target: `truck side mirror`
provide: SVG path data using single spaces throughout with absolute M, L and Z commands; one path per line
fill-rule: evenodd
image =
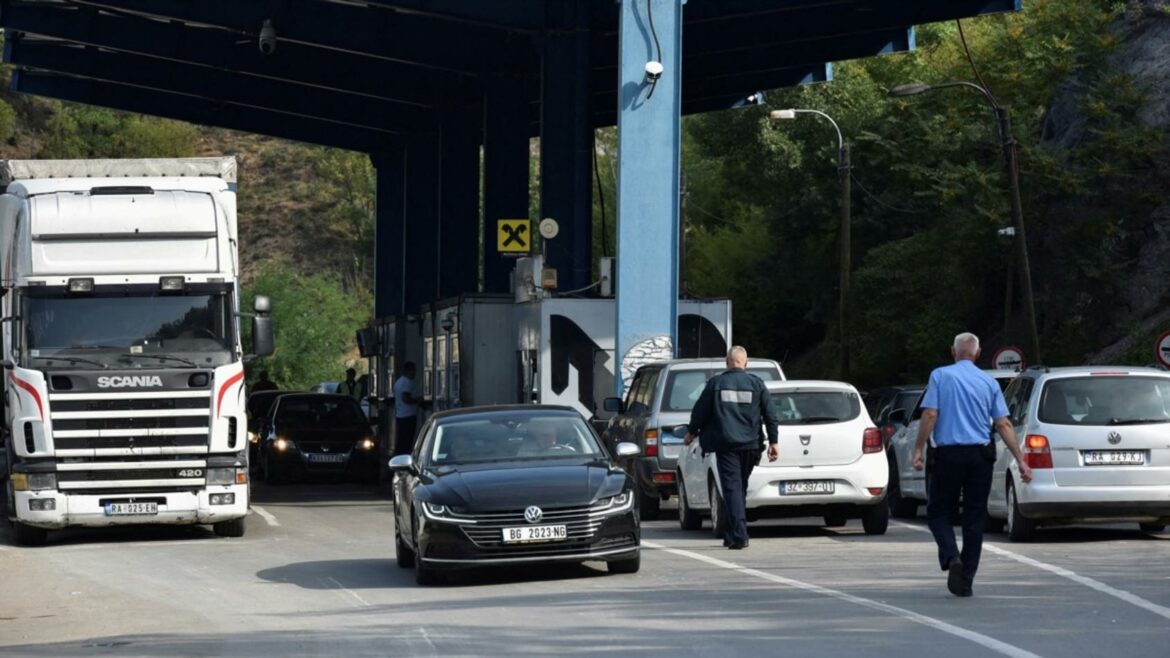
M 257 315 L 252 318 L 253 353 L 255 356 L 260 357 L 271 355 L 274 351 L 274 338 L 271 318 L 267 316 Z
M 623 402 L 621 398 L 614 397 L 604 398 L 603 404 L 603 408 L 606 412 L 621 413 L 624 411 L 623 406 Z

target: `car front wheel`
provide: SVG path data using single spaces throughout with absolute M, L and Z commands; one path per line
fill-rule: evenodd
M 632 558 L 623 560 L 609 561 L 607 564 L 607 569 L 610 573 L 617 574 L 630 574 L 637 573 L 640 569 L 640 551 Z

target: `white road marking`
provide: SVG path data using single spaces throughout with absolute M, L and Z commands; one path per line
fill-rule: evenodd
M 1014 560 L 1023 564 L 1044 570 L 1119 599 L 1170 620 L 1170 608 L 1159 605 L 1127 591 L 1116 588 L 1091 578 L 1080 575 L 1068 569 L 1043 562 L 1008 550 L 994 544 L 984 542 L 984 548 L 998 555 Z M 902 522 L 893 522 L 900 526 L 923 532 L 930 533 L 930 529 Z
M 333 584 L 339 589 L 358 601 L 365 606 L 371 605 L 363 598 L 354 591 L 347 588 L 335 579 L 331 577 L 327 577 L 326 580 Z
M 250 510 L 254 511 L 264 519 L 269 526 L 275 527 L 280 526 L 280 523 L 275 516 L 260 506 L 252 505 Z
M 653 542 L 642 540 L 643 546 L 708 563 L 712 565 L 783 585 L 834 598 L 894 615 L 970 641 L 1002 655 L 1018 658 L 1039 658 L 1037 654 L 985 635 L 930 617 L 902 608 L 817 585 L 765 572 L 690 551 L 672 548 Z

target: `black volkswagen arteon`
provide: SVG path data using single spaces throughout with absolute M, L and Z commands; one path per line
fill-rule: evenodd
M 630 479 L 613 458 L 637 454 L 637 446 L 619 443 L 612 456 L 577 411 L 566 407 L 528 405 L 467 408 L 434 414 L 422 428 L 413 453 L 392 458 L 389 465 L 396 474 L 394 485 L 395 535 L 398 566 L 415 569 L 418 584 L 435 583 L 445 570 L 494 565 L 604 560 L 612 573 L 634 573 L 640 568 L 640 530 Z

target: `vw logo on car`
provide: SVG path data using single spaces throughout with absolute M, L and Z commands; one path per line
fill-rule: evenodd
M 1110 444 L 1115 445 L 1119 444 L 1121 440 L 1121 436 L 1117 431 L 1112 431 L 1107 435 L 1107 439 Z
M 543 512 L 541 508 L 537 506 L 530 506 L 525 509 L 524 515 L 525 519 L 528 523 L 533 524 L 540 522 L 543 516 Z

